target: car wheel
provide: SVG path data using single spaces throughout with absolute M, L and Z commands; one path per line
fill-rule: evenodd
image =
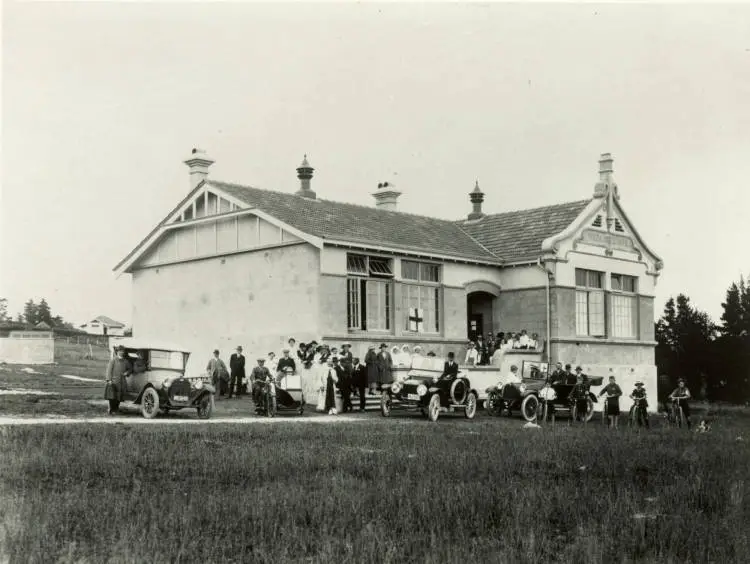
M 147 388 L 144 392 L 141 401 L 141 412 L 144 417 L 150 419 L 155 418 L 159 411 L 159 398 L 158 394 L 154 388 Z
M 430 421 L 435 422 L 438 420 L 440 412 L 440 397 L 436 392 L 430 399 L 428 407 L 428 417 Z
M 381 407 L 381 415 L 384 417 L 389 417 L 391 413 L 392 403 L 391 397 L 389 393 L 384 391 L 381 396 L 380 409 Z
M 213 403 L 211 400 L 211 394 L 207 393 L 199 400 L 197 408 L 197 414 L 200 419 L 210 419 L 213 409 Z
M 469 392 L 466 399 L 465 417 L 468 419 L 472 419 L 475 417 L 477 409 L 477 402 L 478 404 L 477 395 L 473 392 Z
M 587 412 L 585 416 L 585 420 L 586 422 L 590 421 L 593 417 L 594 413 L 594 408 L 593 401 L 589 398 L 587 401 Z
M 523 417 L 526 421 L 531 422 L 535 421 L 537 417 L 537 412 L 539 404 L 539 400 L 534 394 L 526 396 L 521 405 L 521 409 Z

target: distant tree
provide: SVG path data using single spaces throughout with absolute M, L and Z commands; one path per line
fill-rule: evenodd
M 750 284 L 746 284 L 744 279 L 741 275 L 739 283 L 733 282 L 726 292 L 726 300 L 722 303 L 723 311 L 721 318 L 722 324 L 721 330 L 723 334 L 734 336 L 750 333 Z
M 5 298 L 0 298 L 0 322 L 10 321 L 10 317 L 8 316 L 7 303 L 7 299 Z
M 51 313 L 51 309 L 45 298 L 43 297 L 39 303 L 36 307 L 36 323 L 44 322 L 51 326 L 53 325 L 52 317 Z
M 726 299 L 722 304 L 723 310 L 721 318 L 722 323 L 721 330 L 722 335 L 718 344 L 717 356 L 721 375 L 721 389 L 723 398 L 732 401 L 750 401 L 750 284 L 741 276 L 739 282 L 733 282 L 727 290 Z
M 38 323 L 37 316 L 37 307 L 33 300 L 29 299 L 24 305 L 23 320 L 26 324 L 30 325 L 34 325 Z
M 676 299 L 670 298 L 666 303 L 663 315 L 656 324 L 656 333 L 657 343 L 656 354 L 657 368 L 660 375 L 665 374 L 669 376 L 669 385 L 673 385 L 678 377 L 684 377 L 696 396 L 701 389 L 709 391 L 718 384 L 716 360 L 714 352 L 717 329 L 706 312 L 701 311 L 692 305 L 689 298 L 683 294 L 679 294 Z

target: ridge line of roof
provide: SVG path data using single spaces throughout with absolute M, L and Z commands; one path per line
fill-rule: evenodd
M 457 227 L 468 237 L 484 250 L 502 262 L 506 262 L 505 258 L 492 251 L 476 239 L 470 234 L 465 230 L 463 228 L 459 223 L 456 223 Z
M 545 205 L 532 208 L 525 208 L 494 213 L 490 214 L 486 214 L 482 217 L 476 220 L 471 220 L 473 225 L 480 225 L 485 219 L 524 212 L 531 212 L 558 207 L 588 204 L 592 199 L 582 199 L 573 201 Z M 460 223 L 466 224 L 469 220 L 465 219 L 455 220 Z
M 290 197 L 300 198 L 306 201 L 314 201 L 350 206 L 383 213 L 388 213 L 420 217 L 432 220 L 449 223 L 456 225 L 460 228 L 462 232 L 467 233 L 458 225 L 466 222 L 466 219 L 445 219 L 432 216 L 397 210 L 385 210 L 375 207 L 359 204 L 319 198 L 311 200 L 309 198 L 292 193 L 258 187 L 226 181 L 207 179 L 206 183 L 210 184 L 227 185 L 243 189 L 249 189 L 263 191 Z M 588 203 L 591 199 L 590 198 L 529 208 L 505 211 L 491 214 L 487 214 L 475 223 L 480 224 L 484 219 L 515 213 L 535 211 L 548 208 L 578 204 Z

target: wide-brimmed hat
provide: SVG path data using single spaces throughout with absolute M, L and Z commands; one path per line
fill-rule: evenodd
M 575 370 L 577 371 L 582 370 L 582 368 L 579 364 L 579 366 L 576 366 Z
M 290 352 L 290 349 L 288 348 L 284 348 L 283 350 L 282 348 L 282 353 L 286 353 Z
M 261 362 L 265 362 L 266 360 L 266 358 L 260 357 L 256 359 L 258 360 L 256 361 Z
M 350 342 L 346 342 L 341 345 L 342 349 L 344 347 L 350 347 L 352 346 Z
M 387 348 L 387 344 L 385 343 L 381 343 L 380 347 L 381 349 L 383 348 Z
M 644 385 L 644 383 L 642 381 L 638 380 L 635 382 L 636 387 L 637 386 L 641 385 L 640 386 Z
M 368 346 L 368 350 L 373 350 L 377 348 L 375 344 L 371 344 Z

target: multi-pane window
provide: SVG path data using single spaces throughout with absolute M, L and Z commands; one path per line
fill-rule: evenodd
M 576 334 L 587 336 L 605 336 L 604 274 L 602 272 L 580 269 L 576 269 Z
M 611 325 L 613 337 L 628 338 L 635 338 L 637 334 L 638 311 L 637 313 L 638 299 L 636 294 L 637 290 L 637 279 L 632 276 L 617 274 L 611 274 Z
M 440 329 L 439 321 L 440 309 L 440 289 L 438 285 L 440 281 L 440 266 L 436 264 L 412 261 L 401 260 L 401 276 L 403 280 L 416 282 L 418 284 L 403 284 L 402 289 L 402 295 L 404 315 L 404 330 L 412 332 L 423 333 L 438 333 Z
M 389 331 L 391 327 L 390 323 L 392 311 L 392 283 L 389 279 L 393 277 L 392 260 L 384 258 L 353 254 L 347 254 L 347 271 L 349 277 L 347 281 L 347 314 L 348 328 L 354 330 L 377 331 Z

